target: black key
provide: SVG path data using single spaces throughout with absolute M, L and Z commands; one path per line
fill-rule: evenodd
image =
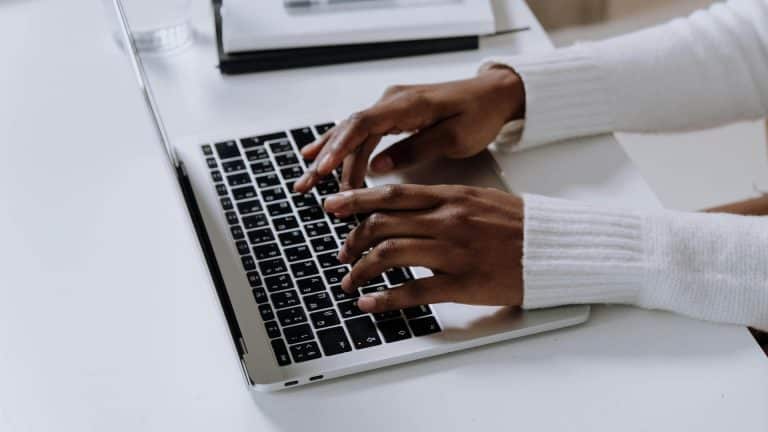
M 342 300 L 356 298 L 360 296 L 359 292 L 356 289 L 353 293 L 349 294 L 345 292 L 341 289 L 340 285 L 334 285 L 330 287 L 331 293 L 335 300 L 339 301 Z
M 249 231 L 247 234 L 250 242 L 255 245 L 261 243 L 269 242 L 274 240 L 274 236 L 272 232 L 269 228 L 260 229 Z
M 222 207 L 225 211 L 233 209 L 233 205 L 231 200 L 227 197 L 224 197 L 220 199 Z
M 262 285 L 262 281 L 260 276 L 259 273 L 255 272 L 248 272 L 246 275 L 248 279 L 249 283 L 251 287 L 259 287 Z
M 341 219 L 337 217 L 333 214 L 329 214 L 329 216 L 333 225 L 344 224 L 344 223 L 349 224 L 355 224 L 356 220 L 354 216 L 349 216 L 342 219 Z
M 253 252 L 255 256 L 258 261 L 279 257 L 280 255 L 280 250 L 276 243 L 268 243 L 253 247 Z
M 225 173 L 233 173 L 233 172 L 245 170 L 245 163 L 240 159 L 236 159 L 226 162 L 222 162 L 222 168 Z
M 319 276 L 315 276 L 297 280 L 297 284 L 300 292 L 303 295 L 320 291 L 323 291 L 325 286 L 322 280 Z
M 338 261 L 337 257 L 338 251 L 333 251 L 333 252 L 322 254 L 317 257 L 321 267 L 325 269 L 327 268 L 339 266 L 342 264 Z
M 285 248 L 286 257 L 290 263 L 291 262 L 299 261 L 311 258 L 311 253 L 308 246 L 304 245 L 291 248 Z
M 226 196 L 228 192 L 226 187 L 225 185 L 220 183 L 221 184 L 216 184 L 215 187 L 218 195 L 221 196 Z
M 247 242 L 243 240 L 236 241 L 236 248 L 237 248 L 240 255 L 244 255 L 250 253 L 249 246 Z
M 213 170 L 215 171 L 211 171 L 212 180 L 215 182 L 220 182 L 223 180 L 221 172 L 217 170 Z
M 245 237 L 244 233 L 242 229 L 239 225 L 232 225 L 234 226 L 230 226 L 231 233 L 234 239 L 237 240 L 242 239 Z
M 315 329 L 319 329 L 336 325 L 340 323 L 340 320 L 336 312 L 332 309 L 325 310 L 311 313 L 310 316 L 311 321 Z
M 202 145 L 202 150 L 204 155 L 207 156 L 212 156 L 213 154 L 211 146 L 206 144 L 207 145 Z
M 267 159 L 261 160 L 255 162 L 251 164 L 251 169 L 254 175 L 259 175 L 269 173 L 274 171 L 274 167 L 272 165 L 271 161 Z
M 271 305 L 267 304 L 262 304 L 258 306 L 258 309 L 263 321 L 266 322 L 274 319 L 274 314 Z
M 240 201 L 256 197 L 256 190 L 251 186 L 244 186 L 242 187 L 236 188 L 232 190 L 234 197 L 236 201 Z
M 294 141 L 299 149 L 301 149 L 315 140 L 315 137 L 310 127 L 304 127 L 306 128 L 295 129 L 291 130 L 290 133 Z
M 230 225 L 236 224 L 239 221 L 237 215 L 234 211 L 229 211 L 225 213 L 225 214 L 227 221 Z
M 256 181 L 257 185 L 260 189 L 276 186 L 280 184 L 280 180 L 276 174 L 267 174 L 260 176 L 256 177 Z
M 265 326 L 266 331 L 269 338 L 272 339 L 280 337 L 281 333 L 280 332 L 279 327 L 276 321 L 269 321 L 264 324 Z
M 307 342 L 299 344 L 290 346 L 291 354 L 295 362 L 298 363 L 322 357 L 321 356 L 321 352 L 316 342 Z
M 260 288 L 255 288 L 252 290 L 255 300 L 257 304 L 262 304 L 268 301 L 268 297 L 266 291 L 262 288 L 258 287 Z
M 439 332 L 441 331 L 440 327 L 435 318 L 431 316 L 426 317 L 408 321 L 412 331 L 415 336 L 421 336 Z
M 324 213 L 321 207 L 317 206 L 313 206 L 315 207 L 310 207 L 299 210 L 299 217 L 302 222 L 307 222 L 324 219 Z
M 246 173 L 240 173 L 227 176 L 227 181 L 229 185 L 233 187 L 250 183 L 251 179 L 250 175 Z
M 344 267 L 339 267 L 331 269 L 324 270 L 324 274 L 329 285 L 340 284 L 342 279 L 349 271 L 347 267 L 343 266 Z
M 265 202 L 271 202 L 284 199 L 286 198 L 285 191 L 281 188 L 274 188 L 262 190 L 262 197 Z
M 285 263 L 281 257 L 276 259 L 268 260 L 259 262 L 259 269 L 262 275 L 267 276 L 275 274 L 282 273 L 287 271 Z
M 337 304 L 341 317 L 345 319 L 365 314 L 357 306 L 357 299 L 343 302 Z
M 360 285 L 363 287 L 373 286 L 374 285 L 385 284 L 384 278 L 380 275 Z
M 272 217 L 284 215 L 292 212 L 290 204 L 286 201 L 278 202 L 267 205 L 267 209 L 269 213 Z
M 319 272 L 316 265 L 313 261 L 305 261 L 301 262 L 290 264 L 291 271 L 295 278 L 301 278 L 318 274 Z
M 251 200 L 249 201 L 245 201 L 237 203 L 238 210 L 241 215 L 244 215 L 260 211 L 263 209 L 259 200 Z
M 292 344 L 303 342 L 313 339 L 313 334 L 311 328 L 308 324 L 302 324 L 300 325 L 284 328 L 285 339 L 289 345 Z
M 253 161 L 260 160 L 268 158 L 268 154 L 267 150 L 263 147 L 258 147 L 246 152 L 246 159 L 249 161 Z
M 295 179 L 301 176 L 304 172 L 303 168 L 297 165 L 289 167 L 285 168 L 282 168 L 280 171 L 284 179 L 287 180 Z
M 330 236 L 323 237 L 312 239 L 310 241 L 315 252 L 318 253 L 336 250 L 338 249 L 335 240 Z
M 330 123 L 326 123 L 317 125 L 316 124 L 315 129 L 318 135 L 322 135 L 323 134 L 335 126 L 335 123 L 331 122 Z
M 293 188 L 295 183 L 295 181 L 286 181 L 285 184 L 287 188 L 290 193 L 294 194 Z
M 277 362 L 279 366 L 285 366 L 290 364 L 291 362 L 286 345 L 282 339 L 272 339 L 271 343 Z
M 411 319 L 423 316 L 429 315 L 432 313 L 430 307 L 427 305 L 420 305 L 413 307 L 405 308 L 403 311 L 405 315 L 408 319 Z
M 377 332 L 373 321 L 370 316 L 362 316 L 357 318 L 346 320 L 345 324 L 355 347 L 358 349 L 366 348 L 372 346 L 379 345 L 382 343 Z
M 286 139 L 287 140 L 282 140 L 274 142 L 269 145 L 272 151 L 272 152 L 276 154 L 285 152 L 292 151 L 292 148 L 289 141 Z
M 409 280 L 414 279 L 410 276 L 410 272 L 405 269 L 401 268 L 394 268 L 387 271 L 386 274 L 387 278 L 391 285 L 398 285 L 403 283 Z
M 317 333 L 318 338 L 323 351 L 326 356 L 330 356 L 351 351 L 351 347 L 342 326 L 332 328 L 319 331 Z
M 282 233 L 278 235 L 280 242 L 283 247 L 293 246 L 299 244 L 301 244 L 305 242 L 304 236 L 300 230 L 291 231 Z
M 385 341 L 389 343 L 410 338 L 411 336 L 410 332 L 406 323 L 403 319 L 398 318 L 396 319 L 391 319 L 386 321 L 378 322 L 377 325 Z
M 318 183 L 316 187 L 319 194 L 323 196 L 335 194 L 340 191 L 337 181 L 334 178 L 333 180 L 323 181 Z
M 292 307 L 294 308 L 284 309 L 277 311 L 277 316 L 279 321 L 283 327 L 289 326 L 295 324 L 306 322 L 307 320 L 305 313 L 301 307 Z
M 318 206 L 317 201 L 313 195 L 309 194 L 303 194 L 301 195 L 294 195 L 292 199 L 294 204 L 298 208 L 309 207 L 314 206 Z M 225 191 L 226 193 L 226 188 Z
M 349 224 L 338 225 L 334 227 L 334 230 L 338 239 L 342 240 L 346 240 L 350 232 L 354 229 L 356 225 L 351 223 L 347 223 Z
M 252 271 L 256 269 L 256 264 L 253 258 L 249 255 L 243 255 L 245 256 L 241 256 L 241 261 L 245 271 Z
M 206 161 L 208 167 L 211 168 L 217 168 L 216 160 L 213 158 L 207 158 Z
M 273 222 L 276 230 L 281 231 L 298 228 L 298 222 L 295 217 L 291 215 L 281 217 L 275 218 L 274 217 Z
M 377 321 L 382 321 L 391 319 L 396 318 L 400 318 L 401 314 L 399 310 L 393 310 L 389 311 L 381 312 L 377 313 L 373 313 L 374 319 Z
M 216 143 L 215 147 L 220 159 L 226 159 L 235 157 L 240 156 L 240 152 L 235 141 L 231 140 L 233 141 L 228 141 Z
M 319 292 L 319 293 L 308 295 L 303 297 L 304 302 L 308 311 L 312 312 L 317 310 L 322 309 L 328 308 L 332 306 L 331 298 L 327 292 Z
M 271 295 L 272 305 L 277 309 L 282 309 L 287 307 L 291 307 L 299 305 L 299 298 L 298 293 L 294 290 L 290 290 L 286 291 L 282 291 Z
M 386 291 L 387 287 L 383 285 L 379 285 L 377 286 L 365 287 L 360 290 L 362 294 L 367 294 L 375 292 L 379 292 Z
M 334 170 L 338 177 L 338 178 L 342 178 L 343 170 L 343 165 L 340 165 Z
M 286 132 L 275 132 L 277 133 L 266 134 L 254 137 L 241 138 L 241 143 L 244 148 L 251 148 L 264 145 L 267 142 L 278 140 L 287 140 L 288 138 Z
M 264 227 L 268 225 L 268 221 L 266 217 L 263 213 L 255 214 L 243 217 L 242 221 L 245 228 L 247 230 Z
M 271 276 L 265 278 L 265 283 L 266 287 L 269 292 L 274 292 L 292 288 L 294 287 L 293 281 L 287 273 Z
M 299 162 L 294 152 L 287 152 L 287 153 L 281 154 L 275 156 L 275 161 L 279 167 L 283 167 L 296 164 Z

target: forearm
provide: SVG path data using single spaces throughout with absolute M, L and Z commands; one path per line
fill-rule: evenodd
M 737 202 L 727 204 L 715 207 L 705 210 L 706 212 L 713 213 L 725 213 L 741 215 L 764 216 L 768 216 L 768 195 Z

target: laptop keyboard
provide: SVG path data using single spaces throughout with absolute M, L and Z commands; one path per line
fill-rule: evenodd
M 393 268 L 365 284 L 356 293 L 348 294 L 340 289 L 340 281 L 351 268 L 338 262 L 336 257 L 346 237 L 364 216 L 355 215 L 342 219 L 323 211 L 322 202 L 325 197 L 339 192 L 340 167 L 306 194 L 293 193 L 293 184 L 304 172 L 310 161 L 303 160 L 298 150 L 314 141 L 316 137 L 333 127 L 333 122 L 315 126 L 202 145 L 202 150 L 235 246 L 278 365 L 284 366 L 435 333 L 442 331 L 429 305 L 423 305 L 402 310 L 371 314 L 364 313 L 357 308 L 357 299 L 361 294 L 387 290 L 414 278 L 408 268 Z

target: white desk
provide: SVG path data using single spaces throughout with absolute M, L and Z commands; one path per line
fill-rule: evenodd
M 245 387 L 196 239 L 162 155 L 127 62 L 109 39 L 98 3 L 33 0 L 0 3 L 0 49 L 7 63 L 0 70 L 0 264 L 0 431 L 208 431 L 397 430 L 713 430 L 768 430 L 768 364 L 744 328 L 706 324 L 667 314 L 616 307 L 598 307 L 587 325 L 276 394 L 253 394 Z M 481 52 L 225 78 L 215 72 L 209 32 L 198 47 L 165 62 L 151 61 L 152 78 L 173 137 L 217 127 L 265 130 L 345 115 L 350 109 L 368 104 L 388 82 L 426 81 L 470 74 Z M 526 179 L 517 188 L 579 198 L 599 187 L 607 200 L 642 206 L 657 205 L 643 181 L 611 138 L 541 149 L 506 159 L 505 166 Z M 500 38 L 487 50 L 514 50 L 548 46 L 547 38 L 533 21 L 534 32 Z M 531 19 L 524 5 L 513 3 L 523 19 Z M 184 66 L 202 68 L 194 74 Z

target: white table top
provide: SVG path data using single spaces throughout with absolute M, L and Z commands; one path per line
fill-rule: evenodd
M 7 1 L 0 4 L 0 48 L 7 65 L 0 69 L 0 197 L 0 293 L 0 431 L 129 431 L 208 430 L 241 431 L 348 430 L 487 430 L 500 428 L 590 430 L 768 430 L 768 364 L 744 328 L 703 323 L 668 314 L 621 307 L 597 307 L 586 325 L 274 394 L 253 394 L 244 384 L 204 262 L 172 176 L 166 166 L 126 59 L 113 44 L 97 2 Z M 173 137 L 217 127 L 262 131 L 340 116 L 371 101 L 389 82 L 428 81 L 471 74 L 477 60 L 491 51 L 545 48 L 549 43 L 536 22 L 532 33 L 499 38 L 484 51 L 224 78 L 215 71 L 208 24 L 204 19 L 199 45 L 175 57 L 149 61 L 160 104 Z M 612 138 L 602 138 L 503 157 L 504 168 L 514 171 L 515 189 L 640 206 L 656 205 L 655 198 Z M 511 6 L 521 21 L 532 19 L 523 4 L 513 0 Z

